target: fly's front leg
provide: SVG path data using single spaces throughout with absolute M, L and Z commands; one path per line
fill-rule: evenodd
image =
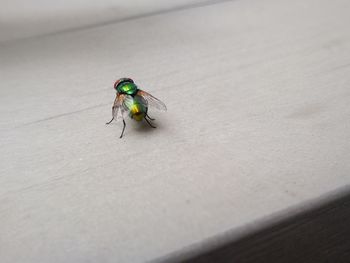
M 123 136 L 126 125 L 124 118 L 123 121 L 123 129 L 121 134 L 120 137 L 121 139 Z
M 114 119 L 114 114 L 115 106 L 113 106 L 112 109 L 112 119 L 108 122 L 105 124 L 107 125 L 111 123 Z
M 114 119 L 114 117 L 112 117 L 112 119 L 108 122 L 105 124 L 107 125 L 111 123 Z

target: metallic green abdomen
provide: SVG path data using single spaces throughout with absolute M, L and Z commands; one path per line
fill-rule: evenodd
M 129 117 L 137 121 L 141 121 L 145 116 L 147 112 L 147 104 L 143 97 L 137 95 L 133 98 L 132 103 L 128 104 L 127 106 L 129 110 Z
M 132 95 L 136 94 L 137 90 L 137 86 L 133 83 L 129 82 L 124 82 L 126 83 L 122 83 L 118 86 L 117 91 L 120 93 L 125 94 Z

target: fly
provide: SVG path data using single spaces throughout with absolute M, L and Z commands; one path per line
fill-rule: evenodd
M 155 119 L 151 118 L 148 114 L 149 107 L 155 108 L 161 111 L 166 111 L 167 109 L 164 103 L 150 94 L 138 88 L 132 79 L 128 78 L 121 78 L 115 82 L 114 87 L 116 91 L 116 97 L 114 103 L 112 107 L 112 119 L 105 124 L 110 124 L 114 119 L 123 121 L 123 128 L 121 133 L 120 138 L 122 138 L 126 127 L 125 119 L 128 115 L 132 119 L 139 121 L 145 120 L 152 128 L 156 128 L 152 123 Z

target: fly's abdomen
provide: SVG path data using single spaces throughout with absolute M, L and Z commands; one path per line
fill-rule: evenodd
M 131 97 L 131 96 L 124 100 L 124 104 L 126 108 L 127 108 L 129 113 L 129 117 L 136 120 L 137 121 L 141 121 L 146 115 L 148 107 L 146 106 L 148 106 L 147 101 L 142 97 L 137 95 L 133 97 Z
M 136 121 L 140 121 L 144 118 L 146 113 L 146 109 L 144 105 L 140 104 L 141 103 L 134 102 L 130 109 L 130 117 L 136 120 Z

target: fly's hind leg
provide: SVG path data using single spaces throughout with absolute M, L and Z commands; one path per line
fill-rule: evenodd
M 152 125 L 149 121 L 149 119 L 148 121 L 146 117 L 144 118 L 146 121 L 152 128 L 156 128 L 156 127 Z
M 149 120 L 153 121 L 156 119 L 150 117 L 146 112 L 146 115 L 145 116 L 149 118 L 147 119 L 151 119 Z
M 126 124 L 124 118 L 123 121 L 123 128 L 122 132 L 120 136 L 120 138 L 122 138 L 125 130 Z

